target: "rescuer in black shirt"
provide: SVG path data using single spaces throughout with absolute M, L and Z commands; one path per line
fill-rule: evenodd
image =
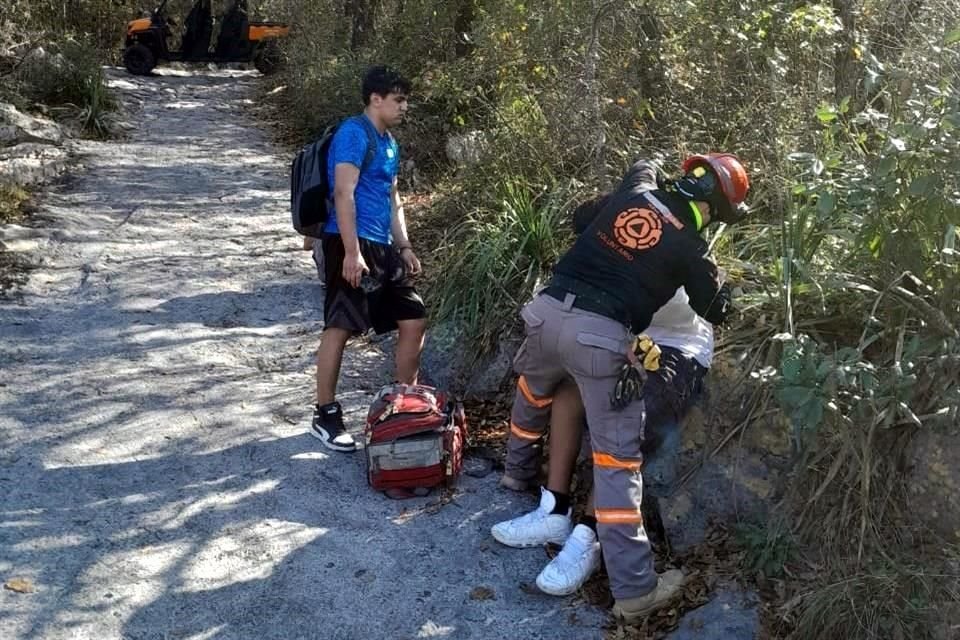
M 680 591 L 684 578 L 678 569 L 657 575 L 641 515 L 642 483 L 642 441 L 645 412 L 643 400 L 614 393 L 634 368 L 641 368 L 635 335 L 647 328 L 653 314 L 684 286 L 693 309 L 710 323 L 722 323 L 729 309 L 729 292 L 719 281 L 717 266 L 709 259 L 700 232 L 713 221 L 735 223 L 742 217 L 749 181 L 741 161 L 729 154 L 694 155 L 682 163 L 682 176 L 674 181 L 659 177 L 652 164 L 642 160 L 633 165 L 615 190 L 581 205 L 574 214 L 579 237 L 558 263 L 548 286 L 521 310 L 527 335 L 513 363 L 519 376 L 510 429 L 512 436 L 538 441 L 547 429 L 554 392 L 562 381 L 571 378 L 577 383 L 585 408 L 593 452 L 596 527 L 615 601 L 614 615 L 634 623 L 667 603 Z

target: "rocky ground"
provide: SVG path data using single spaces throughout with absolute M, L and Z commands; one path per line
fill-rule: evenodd
M 124 140 L 74 142 L 76 162 L 68 178 L 38 195 L 38 211 L 26 222 L 4 226 L 0 241 L 33 266 L 26 280 L 0 300 L 0 578 L 0 638 L 598 638 L 607 612 L 578 598 L 554 599 L 528 588 L 547 558 L 542 550 L 516 551 L 499 547 L 489 535 L 490 524 L 533 507 L 533 497 L 498 492 L 495 475 L 465 478 L 447 503 L 436 497 L 394 502 L 366 487 L 362 455 L 328 454 L 307 432 L 312 396 L 313 353 L 320 325 L 320 292 L 312 266 L 287 220 L 287 154 L 279 152 L 249 113 L 259 76 L 248 72 L 172 73 L 139 79 L 111 69 L 109 83 L 125 104 L 129 120 Z M 358 429 L 374 388 L 390 373 L 379 345 L 359 342 L 350 349 L 344 364 L 342 398 L 352 427 Z

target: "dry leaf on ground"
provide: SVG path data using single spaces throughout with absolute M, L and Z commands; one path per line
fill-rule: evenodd
M 4 585 L 4 589 L 18 593 L 26 594 L 35 592 L 35 588 L 33 584 L 29 579 L 20 577 L 15 577 L 8 580 Z
M 482 586 L 478 586 L 471 590 L 469 599 L 481 601 L 495 599 L 495 592 L 488 587 Z

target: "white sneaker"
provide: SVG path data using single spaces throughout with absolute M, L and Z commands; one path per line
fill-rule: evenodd
M 585 525 L 580 524 L 575 527 L 558 555 L 538 575 L 536 583 L 540 590 L 550 595 L 563 596 L 574 594 L 600 567 L 601 549 L 595 532 Z
M 541 487 L 541 499 L 539 507 L 534 511 L 519 517 L 493 525 L 491 530 L 493 537 L 502 544 L 512 547 L 521 548 L 539 546 L 550 542 L 562 545 L 569 535 L 572 527 L 571 512 L 569 508 L 566 514 L 553 514 L 551 512 L 557 503 L 553 495 L 549 490 Z

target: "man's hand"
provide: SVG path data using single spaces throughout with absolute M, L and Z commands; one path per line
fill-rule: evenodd
M 361 279 L 364 273 L 368 273 L 369 269 L 360 253 L 352 254 L 347 253 L 343 261 L 342 276 L 352 287 L 359 287 Z
M 404 247 L 399 251 L 407 272 L 411 276 L 418 276 L 422 271 L 422 266 L 418 258 L 411 247 Z

